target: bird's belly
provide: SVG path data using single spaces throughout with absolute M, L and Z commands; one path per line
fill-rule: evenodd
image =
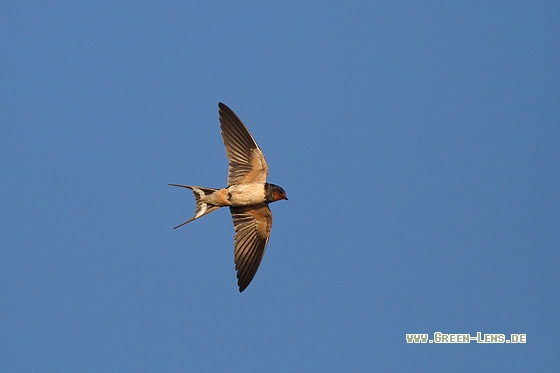
M 250 183 L 248 184 L 244 184 L 232 186 L 228 188 L 229 193 L 230 197 L 231 206 L 246 206 L 258 204 L 265 202 L 265 192 L 264 183 Z

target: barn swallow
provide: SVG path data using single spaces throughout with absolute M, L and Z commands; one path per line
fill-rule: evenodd
M 266 182 L 268 171 L 268 165 L 261 150 L 252 136 L 238 116 L 227 106 L 221 102 L 218 104 L 221 133 L 229 161 L 228 184 L 226 188 L 218 189 L 177 184 L 168 185 L 191 189 L 196 201 L 196 209 L 194 217 L 175 227 L 175 229 L 225 206 L 229 206 L 233 221 L 235 231 L 234 244 L 234 259 L 240 293 L 244 291 L 254 277 L 262 260 L 269 239 L 272 222 L 272 215 L 268 205 L 272 202 L 288 199 L 283 188 Z

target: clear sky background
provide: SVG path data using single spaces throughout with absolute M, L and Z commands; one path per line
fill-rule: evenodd
M 0 358 L 3 372 L 84 372 L 230 372 L 459 370 L 502 371 L 550 371 L 560 365 L 560 4 L 556 1 L 397 2 L 393 1 L 300 1 L 268 3 L 261 1 L 121 1 L 5 1 L 0 12 Z M 195 214 L 191 191 L 166 186 L 173 183 L 226 187 L 227 163 L 219 128 L 217 102 L 225 102 L 243 119 L 270 163 L 269 181 L 284 187 L 290 200 L 272 204 L 274 223 L 266 255 L 253 282 L 244 293 L 238 293 L 233 262 L 233 227 L 229 212 L 223 209 L 175 231 L 171 228 Z M 527 344 L 406 344 L 405 333 L 441 333 L 525 333 Z

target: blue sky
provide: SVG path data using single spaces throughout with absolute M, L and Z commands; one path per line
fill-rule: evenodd
M 0 205 L 0 360 L 5 371 L 106 371 L 227 372 L 465 370 L 549 371 L 559 365 L 560 305 L 560 123 L 560 6 L 557 1 L 403 2 L 384 1 L 317 2 L 142 2 L 7 1 L 0 12 Z M 274 225 L 265 258 L 253 282 L 242 295 L 237 290 L 233 260 L 233 227 L 228 210 L 221 210 L 177 230 L 171 229 L 194 214 L 194 199 L 189 191 L 166 186 L 171 183 L 226 187 L 227 161 L 219 132 L 217 102 L 225 102 L 244 120 L 270 163 L 269 181 L 284 187 L 290 200 L 273 204 Z M 406 333 L 527 334 L 527 344 L 406 344 Z

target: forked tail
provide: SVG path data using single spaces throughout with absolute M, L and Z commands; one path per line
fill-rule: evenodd
M 180 224 L 173 229 L 175 229 L 214 211 L 220 208 L 221 206 L 212 205 L 201 201 L 202 196 L 209 195 L 219 189 L 200 187 L 194 186 L 190 186 L 178 184 L 169 184 L 167 185 L 185 188 L 192 190 L 196 200 L 196 211 L 194 217 Z

